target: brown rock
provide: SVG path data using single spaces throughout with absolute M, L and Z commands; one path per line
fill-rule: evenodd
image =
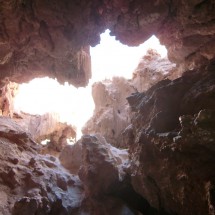
M 214 147 L 215 133 L 213 124 L 214 120 L 214 100 L 211 96 L 214 91 L 213 85 L 215 84 L 213 71 L 214 65 L 212 64 L 205 70 L 203 67 L 200 72 L 187 73 L 182 77 L 173 81 L 162 81 L 152 87 L 144 93 L 137 93 L 128 98 L 128 101 L 131 106 L 133 111 L 132 122 L 132 129 L 127 132 L 130 138 L 129 150 L 132 163 L 131 167 L 132 183 L 136 192 L 140 193 L 151 205 L 161 211 L 163 209 L 170 213 L 176 213 L 180 215 L 197 214 L 214 214 L 214 205 L 211 200 L 213 194 L 206 189 L 207 186 L 213 187 L 215 178 L 213 171 L 214 167 L 215 148 Z
M 18 86 L 18 84 L 14 82 L 10 82 L 8 78 L 6 78 L 3 82 L 3 86 L 1 88 L 0 106 L 0 109 L 1 115 L 6 116 L 10 116 L 12 119 L 14 112 L 14 98 L 18 91 L 19 84 Z
M 183 0 L 166 2 L 167 1 L 145 1 L 135 0 L 131 1 L 127 0 L 123 1 L 119 0 L 102 1 L 94 0 L 89 2 L 85 0 L 68 2 L 64 0 L 60 2 L 56 0 L 50 5 L 48 1 L 36 0 L 25 2 L 12 0 L 11 4 L 1 0 L 1 14 L 0 27 L 1 31 L 0 44 L 1 51 L 0 58 L 0 69 L 2 79 L 10 74 L 11 81 L 21 82 L 30 80 L 36 77 L 47 76 L 57 78 L 62 84 L 65 80 L 77 86 L 84 86 L 87 84 L 91 74 L 90 67 L 90 60 L 89 45 L 93 46 L 99 43 L 99 35 L 107 28 L 111 30 L 111 35 L 115 35 L 116 39 L 127 45 L 133 46 L 145 42 L 151 35 L 156 35 L 167 48 L 169 57 L 172 61 L 179 62 L 186 61 L 184 66 L 190 69 L 194 69 L 202 64 L 207 64 L 209 60 L 214 59 L 214 53 L 213 48 L 215 44 L 214 39 L 214 1 L 188 1 Z
M 37 199 L 25 197 L 16 202 L 13 210 L 13 215 L 17 215 L 21 214 L 26 215 L 30 214 L 34 214 L 36 213 L 38 208 L 38 204 Z

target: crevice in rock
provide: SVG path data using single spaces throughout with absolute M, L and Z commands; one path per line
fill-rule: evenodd
M 136 211 L 140 212 L 145 215 L 175 215 L 177 214 L 172 214 L 165 212 L 165 210 L 161 208 L 159 208 L 159 210 L 151 206 L 147 200 L 142 196 L 135 191 L 131 184 L 130 179 L 127 178 L 123 183 L 120 183 L 116 185 L 115 186 L 114 192 L 110 194 L 122 200 L 131 208 Z

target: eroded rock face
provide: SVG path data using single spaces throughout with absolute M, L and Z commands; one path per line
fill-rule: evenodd
M 21 82 L 27 81 L 36 77 L 47 76 L 58 79 L 61 82 L 67 81 L 77 86 L 83 86 L 87 84 L 90 76 L 90 64 L 89 45 L 94 45 L 99 43 L 99 34 L 109 27 L 111 34 L 123 43 L 129 45 L 137 45 L 143 42 L 154 34 L 160 39 L 163 44 L 167 47 L 170 59 L 177 62 L 183 62 L 185 58 L 187 63 L 185 66 L 191 69 L 197 67 L 201 64 L 206 64 L 208 60 L 214 59 L 214 19 L 215 9 L 213 1 L 163 1 L 118 0 L 100 1 L 96 0 L 90 1 L 85 0 L 73 1 L 60 1 L 55 0 L 51 3 L 47 0 L 38 0 L 24 1 L 12 0 L 8 1 L 0 0 L 0 7 L 1 14 L 0 21 L 0 46 L 1 50 L 0 59 L 0 63 L 1 79 L 9 75 L 12 81 Z
M 214 9 L 214 1 L 188 1 L 190 2 L 184 0 L 170 3 L 169 12 L 169 17 L 163 24 L 157 35 L 162 43 L 165 44 L 168 50 L 168 55 L 170 59 L 177 62 L 182 62 L 185 58 L 186 66 L 191 69 L 191 70 L 202 65 L 203 64 L 207 64 L 209 59 L 210 60 L 214 59 L 214 52 L 212 47 L 215 45 L 214 40 Z
M 141 58 L 139 63 L 136 69 L 134 70 L 133 75 L 131 82 L 132 84 L 138 92 L 143 92 L 147 90 L 154 85 L 160 81 L 164 79 L 168 79 L 173 80 L 181 76 L 183 71 L 176 67 L 176 64 L 170 62 L 166 57 L 162 58 L 159 53 L 155 50 L 151 49 L 149 49 L 145 55 Z
M 126 79 L 118 77 L 114 77 L 112 81 L 110 80 L 103 80 L 105 81 L 95 83 L 92 88 L 92 95 L 94 100 L 95 106 L 94 114 L 92 118 L 87 122 L 82 130 L 83 134 L 94 134 L 98 133 L 105 137 L 106 141 L 111 144 L 118 147 L 123 147 L 122 138 L 122 132 L 130 123 L 129 111 L 129 107 L 126 98 L 128 96 L 133 92 L 135 92 L 135 89 Z
M 37 77 L 41 77 L 48 76 L 53 78 L 57 77 L 59 82 L 67 81 L 77 86 L 82 85 L 86 85 L 91 75 L 90 57 L 89 50 L 90 38 L 86 43 L 87 31 L 86 27 L 88 24 L 80 17 L 89 17 L 89 8 L 74 2 L 72 3 L 54 1 L 51 5 L 49 1 L 19 1 L 13 0 L 8 2 L 0 1 L 1 19 L 1 35 L 0 39 L 1 43 L 1 68 L 1 79 L 9 75 L 15 82 L 25 82 Z M 82 27 L 83 33 L 79 32 Z
M 122 181 L 125 174 L 123 171 L 123 165 L 125 169 L 128 164 L 128 155 L 126 150 L 118 150 L 109 144 L 107 144 L 104 138 L 100 136 L 94 136 L 86 135 L 82 137 L 82 150 L 83 148 L 82 155 L 83 163 L 79 171 L 79 176 L 85 186 L 85 190 L 87 195 L 93 197 L 98 197 L 105 194 L 111 193 L 114 186 L 117 183 L 121 180 Z
M 123 0 L 97 1 L 77 0 L 71 1 L 25 0 L 0 0 L 0 80 L 10 77 L 11 81 L 22 82 L 27 81 L 35 77 L 47 76 L 56 78 L 61 82 L 67 81 L 77 86 L 82 86 L 86 85 L 90 76 L 90 64 L 89 45 L 96 45 L 99 41 L 99 34 L 107 28 L 123 43 L 130 45 L 138 45 L 154 34 L 167 46 L 169 59 L 180 65 L 182 69 L 188 69 L 194 71 L 174 81 L 166 80 L 158 83 L 146 92 L 133 94 L 128 100 L 133 111 L 132 125 L 128 127 L 125 131 L 132 161 L 131 172 L 133 186 L 151 205 L 160 211 L 165 210 L 172 214 L 186 215 L 195 214 L 200 215 L 205 214 L 214 215 L 215 206 L 214 199 L 214 106 L 214 65 L 207 66 L 214 60 L 215 32 L 214 28 L 215 5 L 213 0 L 204 1 L 198 0 L 161 1 Z M 29 214 L 29 210 L 34 213 L 43 214 L 82 214 L 94 214 L 118 214 L 112 209 L 120 205 L 119 200 L 114 200 L 105 196 L 102 202 L 92 198 L 84 203 L 86 210 L 79 209 L 80 201 L 83 197 L 79 186 L 75 188 L 72 184 L 80 183 L 67 172 L 51 157 L 39 155 L 35 152 L 35 145 L 28 134 L 15 125 L 11 126 L 8 119 L 3 121 L 0 134 L 1 142 L 0 178 L 1 182 L 0 196 L 1 214 Z M 80 176 L 86 183 L 87 194 L 94 193 L 93 180 L 90 176 L 92 169 L 90 163 L 95 164 L 98 159 L 85 161 L 86 166 L 80 172 Z M 106 165 L 113 171 L 110 182 L 116 179 L 116 169 L 112 162 Z M 84 156 L 98 148 L 93 139 L 93 147 L 86 146 Z M 129 209 L 124 207 L 122 202 L 119 214 L 132 213 Z M 101 187 L 102 191 L 109 192 L 110 184 L 104 190 L 99 182 L 99 189 L 95 189 L 97 195 Z M 110 158 L 106 150 L 98 156 Z M 99 170 L 101 169 L 97 161 L 99 167 L 95 166 L 96 174 L 101 177 Z M 75 192 L 75 201 L 70 199 Z
M 127 99 L 133 111 L 132 125 L 127 134 L 129 142 L 130 158 L 132 161 L 131 172 L 133 185 L 135 190 L 148 200 L 150 204 L 160 210 L 164 209 L 170 213 L 182 215 L 195 214 L 207 214 L 214 215 L 215 202 L 213 197 L 215 176 L 214 174 L 215 152 L 214 139 L 215 141 L 214 118 L 214 92 L 215 80 L 214 71 L 215 67 L 213 62 L 208 68 L 186 74 L 182 77 L 173 81 L 165 80 L 160 82 L 145 92 L 134 94 Z
M 76 140 L 76 131 L 75 127 L 66 123 L 64 123 L 60 122 L 60 118 L 59 114 L 55 113 L 47 113 L 43 115 L 33 115 L 24 113 L 20 113 L 18 118 L 15 119 L 17 123 L 21 126 L 27 131 L 29 132 L 34 140 L 39 143 L 44 140 L 48 140 L 47 146 L 46 146 L 42 149 L 43 153 L 47 153 L 55 155 L 58 155 L 61 150 L 67 145 L 67 139 L 73 139 L 74 143 Z
M 156 215 L 160 214 L 163 215 L 170 215 L 164 211 L 159 211 L 151 206 L 147 201 L 135 192 L 130 183 L 130 177 L 127 171 L 131 161 L 128 160 L 128 155 L 127 150 L 121 150 L 114 147 L 107 143 L 101 135 L 84 135 L 80 141 L 82 145 L 82 164 L 80 167 L 78 174 L 84 186 L 85 196 L 83 203 L 84 208 L 88 210 L 90 214 L 103 214 L 107 215 L 112 214 L 116 214 L 125 215 L 123 214 L 134 215 L 142 214 L 149 215 L 153 214 Z
M 72 173 L 74 174 L 78 174 L 79 169 L 82 164 L 82 148 L 81 139 L 74 144 L 72 145 L 68 145 L 64 147 L 59 156 L 59 159 L 62 165 Z
M 93 136 L 88 135 L 84 135 L 81 140 L 82 148 L 82 164 L 80 167 L 78 174 L 80 179 L 84 185 L 85 195 L 85 199 L 83 204 L 90 214 L 106 214 L 104 215 L 113 214 L 125 214 L 132 215 L 137 214 L 137 211 L 131 209 L 126 205 L 122 199 L 116 198 L 114 195 L 120 187 L 123 187 L 123 181 L 125 180 L 126 176 L 125 170 L 129 164 L 127 150 L 120 150 L 114 147 L 107 143 L 103 137 L 99 135 Z
M 112 187 L 114 184 L 124 180 L 125 176 L 124 168 L 128 165 L 128 154 L 126 150 L 119 150 L 106 143 L 104 139 L 100 136 L 95 137 L 91 136 L 85 137 L 80 141 L 83 146 L 83 152 L 79 154 L 82 160 L 80 164 L 81 168 L 79 171 L 80 178 L 65 169 L 56 157 L 49 155 L 43 155 L 39 154 L 39 150 L 40 146 L 33 141 L 29 135 L 19 125 L 9 118 L 0 117 L 0 181 L 0 214 L 7 214 L 20 215 L 39 214 L 43 215 L 52 214 L 70 215 L 68 214 L 80 215 L 84 214 L 91 215 L 103 214 L 107 215 L 111 214 L 122 215 L 126 214 L 131 215 L 137 214 L 137 212 L 129 207 L 120 197 L 114 196 Z M 104 165 L 106 174 L 102 174 Z M 84 187 L 82 181 L 86 182 Z M 91 175 L 92 171 L 96 174 Z
M 127 132 L 131 124 L 130 117 L 131 113 L 126 98 L 135 92 L 142 92 L 147 90 L 155 84 L 162 80 L 169 78 L 171 79 L 175 79 L 181 75 L 181 70 L 178 70 L 175 65 L 165 58 L 161 58 L 161 56 L 156 52 L 158 51 L 150 49 L 142 58 L 139 64 L 133 73 L 133 76 L 131 80 L 127 80 L 121 77 L 114 77 L 113 80 L 106 80 L 99 82 L 95 83 L 92 88 L 92 93 L 95 105 L 95 108 L 93 116 L 85 125 L 82 131 L 85 134 L 94 134 L 98 133 L 105 137 L 108 143 L 110 143 L 115 146 L 124 148 L 127 147 L 127 137 L 125 138 L 124 130 L 127 128 Z
M 81 182 L 77 177 L 68 173 L 55 157 L 48 155 L 46 156 L 38 154 L 38 145 L 32 141 L 31 137 L 17 124 L 9 118 L 1 117 L 0 120 L 0 183 L 0 213 L 3 214 L 24 215 L 35 214 L 45 214 L 43 215 L 52 214 L 75 214 L 80 207 L 83 197 L 83 191 L 81 188 Z
M 4 82 L 0 84 L 1 86 L 1 90 L 0 88 L 1 93 L 0 100 L 0 115 L 6 116 L 10 116 L 12 119 L 14 112 L 14 98 L 18 92 L 19 86 L 18 84 L 14 82 L 10 82 L 8 78 L 4 81 Z

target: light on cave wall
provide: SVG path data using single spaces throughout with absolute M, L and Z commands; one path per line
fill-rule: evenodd
M 105 33 L 101 34 L 101 40 L 100 44 L 93 48 L 91 48 L 92 72 L 92 78 L 89 84 L 86 88 L 76 88 L 66 83 L 64 85 L 60 85 L 57 81 L 49 78 L 40 78 L 33 80 L 27 84 L 22 84 L 15 100 L 15 107 L 16 111 L 23 111 L 32 114 L 44 114 L 48 112 L 52 112 L 59 113 L 61 121 L 77 126 L 78 138 L 81 136 L 81 129 L 87 120 L 92 116 L 94 108 L 93 100 L 91 94 L 91 87 L 94 82 L 103 80 L 107 78 L 110 79 L 114 76 L 121 76 L 127 78 L 132 78 L 132 73 L 138 64 L 141 57 L 146 53 L 147 49 L 151 48 L 155 49 L 160 53 L 162 57 L 166 57 L 167 51 L 164 46 L 161 46 L 158 39 L 154 36 L 153 36 L 143 44 L 137 47 L 130 47 L 123 45 L 113 37 L 109 36 L 109 29 Z

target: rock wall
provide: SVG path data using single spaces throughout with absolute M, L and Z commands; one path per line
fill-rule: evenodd
M 61 161 L 69 171 L 73 173 L 78 171 L 79 177 L 83 183 L 85 194 L 82 206 L 82 212 L 91 215 L 103 214 L 107 215 L 111 214 L 122 215 L 126 214 L 131 215 L 135 215 L 142 214 L 149 215 L 153 214 L 156 215 L 160 214 L 155 208 L 151 207 L 148 202 L 134 191 L 130 184 L 130 177 L 127 171 L 130 164 L 127 150 L 121 150 L 114 147 L 107 143 L 105 139 L 100 135 L 84 135 L 79 141 L 77 146 L 75 145 L 66 147 L 63 151 L 60 156 Z M 82 152 L 78 155 L 81 156 L 81 162 L 76 158 L 79 156 L 71 156 L 72 155 L 78 152 Z M 66 152 L 70 154 L 70 159 L 67 160 Z M 168 215 L 165 211 L 161 215 Z
M 138 91 L 127 97 L 132 112 L 125 113 L 130 119 L 127 123 L 127 127 L 120 134 L 120 138 L 114 143 L 115 145 L 120 142 L 121 146 L 129 148 L 129 155 L 131 162 L 131 166 L 128 171 L 131 178 L 131 184 L 135 191 L 160 213 L 165 213 L 182 215 L 197 214 L 202 214 L 215 215 L 214 187 L 215 177 L 214 171 L 215 155 L 215 148 L 214 144 L 215 136 L 215 102 L 214 98 L 215 88 L 215 77 L 214 73 L 215 65 L 213 61 L 207 66 L 194 71 L 188 71 L 182 74 L 182 77 L 176 78 L 179 74 L 175 66 L 166 60 L 161 60 L 157 54 L 150 51 L 143 59 L 135 71 L 133 79 L 127 82 L 130 86 L 134 83 L 139 91 L 144 89 L 143 93 Z M 95 115 L 88 123 L 86 127 L 90 125 L 91 132 L 102 132 L 105 137 L 109 140 L 111 140 L 107 129 L 114 128 L 115 122 L 112 115 L 99 115 L 102 106 L 103 113 L 109 110 L 109 105 L 105 105 L 110 101 L 106 95 L 110 95 L 118 85 L 120 90 L 122 89 L 118 82 L 113 83 L 107 86 L 103 83 L 97 83 L 96 87 L 99 86 L 94 92 L 94 96 L 97 95 L 95 103 L 96 107 Z M 103 131 L 97 125 L 97 121 L 104 126 Z M 105 125 L 108 118 L 114 124 Z M 142 82 L 137 80 L 142 76 Z M 115 103 L 110 103 L 112 109 Z M 84 183 L 89 183 L 88 179 Z M 173 80 L 165 78 L 172 78 Z M 146 208 L 143 213 L 147 211 Z
M 9 77 L 11 81 L 20 82 L 26 82 L 35 77 L 47 76 L 58 79 L 61 83 L 67 81 L 77 86 L 85 86 L 90 76 L 90 62 L 89 45 L 95 45 L 99 43 L 99 34 L 107 28 L 111 29 L 111 34 L 123 43 L 131 46 L 140 44 L 154 34 L 160 39 L 161 43 L 167 47 L 169 59 L 177 63 L 181 70 L 191 70 L 175 81 L 165 80 L 158 83 L 145 92 L 137 92 L 127 99 L 133 112 L 131 123 L 124 133 L 132 162 L 130 170 L 131 183 L 135 191 L 129 192 L 124 195 L 125 200 L 131 202 L 127 197 L 139 193 L 141 198 L 140 203 L 145 207 L 140 212 L 147 214 L 153 213 L 187 215 L 215 214 L 214 188 L 215 184 L 214 167 L 214 106 L 214 82 L 215 12 L 215 4 L 213 0 L 170 1 L 116 0 L 103 1 L 95 0 L 62 1 L 34 0 L 0 0 L 0 77 L 1 81 Z M 97 180 L 106 179 L 101 174 L 102 169 L 97 161 L 101 159 L 113 173 L 110 178 L 113 182 L 117 178 L 115 162 L 104 146 L 94 161 L 92 152 L 97 151 L 99 140 L 92 138 L 88 139 L 90 144 L 85 143 L 83 157 L 85 166 L 81 167 L 80 176 L 86 185 L 82 186 L 80 181 L 65 170 L 54 158 L 40 155 L 35 151 L 37 147 L 28 134 L 8 119 L 3 117 L 1 122 L 0 179 L 0 211 L 4 214 L 94 214 L 134 214 L 139 212 L 133 211 L 118 198 L 113 198 L 113 189 L 105 189 L 101 188 L 101 181 L 97 183 L 104 192 L 111 193 L 111 197 L 102 194 L 99 199 L 94 197 L 93 179 L 89 176 L 102 176 Z M 87 191 L 88 199 L 84 197 L 83 187 Z M 116 197 L 120 192 L 115 192 Z M 136 196 L 135 200 L 140 198 Z
M 1 84 L 1 89 L 0 87 L 1 92 L 0 101 L 0 115 L 6 116 L 10 116 L 12 119 L 14 112 L 14 98 L 18 92 L 19 86 L 18 84 L 14 82 L 10 82 L 8 78 L 2 83 Z
M 129 147 L 130 157 L 132 163 L 131 168 L 132 184 L 135 190 L 142 196 L 149 201 L 151 205 L 160 210 L 164 209 L 171 214 L 185 215 L 192 214 L 206 214 L 215 215 L 214 187 L 215 177 L 214 173 L 215 153 L 215 149 L 214 140 L 215 136 L 214 117 L 215 105 L 214 94 L 215 78 L 214 73 L 215 65 L 213 61 L 207 68 L 201 68 L 200 70 L 186 73 L 180 78 L 173 81 L 165 80 L 158 83 L 145 92 L 132 94 L 128 99 L 133 112 L 131 129 L 127 132 L 127 143 Z

